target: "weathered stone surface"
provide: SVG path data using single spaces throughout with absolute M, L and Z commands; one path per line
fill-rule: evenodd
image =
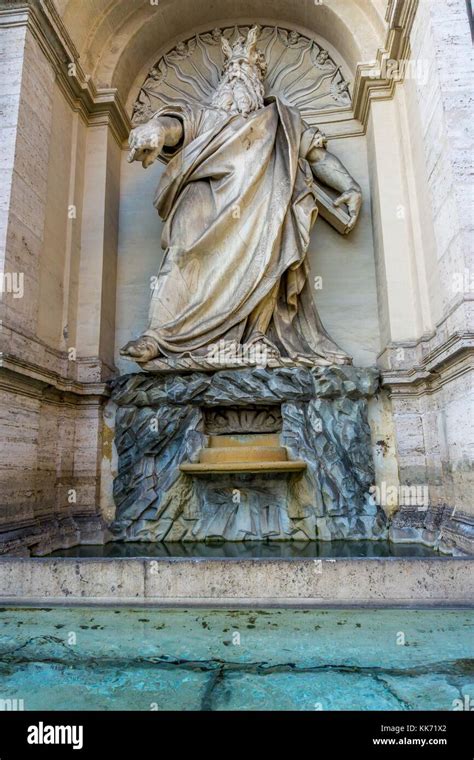
M 117 512 L 111 531 L 116 538 L 136 541 L 279 540 L 383 538 L 386 534 L 385 514 L 368 498 L 374 475 L 367 418 L 367 398 L 376 392 L 378 379 L 376 370 L 339 366 L 331 368 L 285 370 L 253 369 L 217 372 L 213 375 L 155 376 L 136 374 L 120 378 L 112 384 L 112 398 L 119 405 L 116 423 L 116 445 L 119 457 L 118 475 L 113 485 Z M 288 448 L 291 459 L 302 459 L 308 464 L 304 473 L 278 474 L 248 474 L 240 473 L 192 477 L 178 471 L 181 462 L 195 462 L 206 441 L 205 412 L 207 407 L 236 408 L 269 403 L 281 408 L 281 443 Z M 245 416 L 239 416 L 239 425 L 245 421 Z
M 270 370 L 262 367 L 250 370 L 231 370 L 217 372 L 213 374 L 201 373 L 192 373 L 181 375 L 152 375 L 145 373 L 138 373 L 122 376 L 112 383 L 114 401 L 120 406 L 156 406 L 164 401 L 178 405 L 187 404 L 210 406 L 233 406 L 276 403 L 286 400 L 297 400 L 310 399 L 315 393 L 315 375 L 304 369 L 292 369 Z M 326 373 L 328 368 L 322 368 L 322 373 Z
M 386 606 L 413 604 L 433 606 L 473 604 L 472 559 L 453 558 L 313 559 L 243 559 L 230 562 L 227 558 L 217 559 L 162 558 L 157 560 L 138 559 L 18 558 L 0 558 L 0 603 L 34 602 L 64 604 L 117 604 L 117 599 L 123 603 L 178 604 L 244 605 L 286 603 L 326 607 L 333 605 L 347 606 L 368 604 Z
M 421 543 L 436 548 L 445 553 L 451 553 L 455 555 L 474 555 L 474 522 L 473 517 L 463 512 L 446 507 L 429 506 L 425 508 L 403 506 L 393 517 L 390 524 L 389 539 L 395 543 Z

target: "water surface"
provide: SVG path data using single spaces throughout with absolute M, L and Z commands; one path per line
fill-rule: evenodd
M 317 541 L 299 542 L 295 541 L 279 542 L 228 542 L 212 543 L 194 542 L 184 543 L 114 542 L 103 545 L 84 545 L 57 551 L 48 556 L 57 557 L 86 557 L 93 558 L 148 557 L 157 558 L 162 557 L 219 558 L 224 557 L 233 558 L 306 558 L 325 557 L 329 558 L 380 557 L 442 557 L 436 550 L 421 544 L 397 544 L 387 541 L 341 541 L 328 542 Z
M 474 610 L 297 610 L 293 609 L 223 610 L 53 607 L 20 609 L 4 608 L 0 611 L 0 700 L 22 699 L 26 710 L 126 710 L 374 710 L 450 710 L 474 698 Z

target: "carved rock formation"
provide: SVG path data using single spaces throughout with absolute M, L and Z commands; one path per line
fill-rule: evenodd
M 116 518 L 111 529 L 116 538 L 131 541 L 278 540 L 386 538 L 386 516 L 372 501 L 369 490 L 374 478 L 369 426 L 367 420 L 367 399 L 377 391 L 378 377 L 376 370 L 342 365 L 312 369 L 250 369 L 203 374 L 163 376 L 140 373 L 125 376 L 114 381 L 112 397 L 118 406 L 115 438 L 119 459 L 119 472 L 114 484 L 114 496 L 117 507 Z M 227 420 L 239 427 L 238 433 L 255 432 L 257 416 L 255 412 L 261 406 L 263 414 L 260 420 L 264 430 L 269 408 L 274 429 L 281 413 L 280 443 L 287 447 L 290 458 L 303 459 L 308 465 L 303 473 L 279 474 L 228 474 L 192 477 L 179 471 L 180 463 L 197 461 L 200 449 L 206 445 L 206 427 L 216 411 L 223 417 L 223 408 L 228 410 Z M 251 429 L 243 429 L 247 420 Z

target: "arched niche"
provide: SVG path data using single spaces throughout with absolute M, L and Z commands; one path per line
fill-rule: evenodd
M 217 0 L 211 4 L 192 0 L 160 0 L 155 5 L 148 0 L 115 0 L 97 0 L 93 3 L 81 3 L 81 7 L 73 0 L 59 0 L 58 5 L 81 56 L 81 63 L 98 85 L 117 88 L 123 100 L 127 101 L 137 73 L 145 70 L 154 57 L 183 38 L 187 30 L 202 31 L 209 27 L 251 23 L 288 25 L 299 32 L 305 30 L 322 36 L 329 45 L 337 49 L 354 74 L 358 63 L 373 61 L 385 35 L 385 0 L 333 0 L 329 3 L 316 3 L 312 0 L 238 0 Z

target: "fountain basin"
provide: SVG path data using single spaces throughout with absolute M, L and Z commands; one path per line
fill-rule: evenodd
M 25 710 L 252 710 L 457 710 L 472 709 L 474 610 L 312 610 L 290 609 L 216 610 L 81 607 L 72 607 L 38 608 L 0 610 L 0 672 L 3 703 L 7 700 Z M 73 643 L 70 632 L 78 632 Z

